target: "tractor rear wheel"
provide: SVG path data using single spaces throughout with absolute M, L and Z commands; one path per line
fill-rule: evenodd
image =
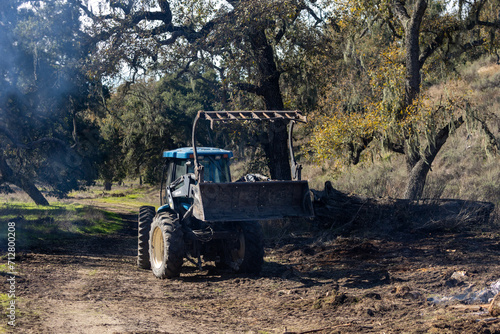
M 239 238 L 234 247 L 230 252 L 231 262 L 232 260 L 231 266 L 236 272 L 240 273 L 259 274 L 261 271 L 264 260 L 264 248 L 262 227 L 258 221 L 249 221 L 239 223 Z
M 146 269 L 150 269 L 149 250 L 149 237 L 150 229 L 153 219 L 155 215 L 155 208 L 151 206 L 141 206 L 139 210 L 138 221 L 138 247 L 137 264 L 139 268 Z
M 177 215 L 170 212 L 163 212 L 155 216 L 152 223 L 150 233 L 150 238 L 149 253 L 151 268 L 155 276 L 159 278 L 171 278 L 179 276 L 184 258 L 184 247 L 183 232 Z

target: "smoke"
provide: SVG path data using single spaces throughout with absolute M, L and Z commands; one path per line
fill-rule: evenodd
M 79 30 L 81 25 L 78 1 L 25 2 L 17 0 L 2 0 L 0 14 L 0 158 L 6 161 L 14 172 L 24 175 L 35 182 L 44 184 L 61 195 L 96 177 L 94 159 L 98 156 L 99 132 L 85 132 L 87 125 L 81 115 L 88 107 L 90 87 L 81 68 L 87 53 L 85 49 L 86 44 Z
M 2 116 L 4 110 L 5 96 L 8 95 L 12 88 L 16 84 L 15 75 L 13 72 L 14 67 L 14 61 L 16 58 L 15 41 L 13 37 L 13 24 L 15 21 L 15 12 L 9 4 L 3 4 L 0 8 L 0 50 L 1 54 L 0 59 L 0 71 L 1 75 L 0 96 L 0 106 L 2 113 L 0 117 Z

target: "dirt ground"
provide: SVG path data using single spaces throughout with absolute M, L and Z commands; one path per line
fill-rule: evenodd
M 447 232 L 369 237 L 337 237 L 325 230 L 305 229 L 297 233 L 290 228 L 279 237 L 267 239 L 265 263 L 261 277 L 246 276 L 217 272 L 207 265 L 202 272 L 187 264 L 178 280 L 157 280 L 151 272 L 136 268 L 136 216 L 122 213 L 127 226 L 117 234 L 100 237 L 83 236 L 79 239 L 22 254 L 17 258 L 20 274 L 16 279 L 19 310 L 16 332 L 25 333 L 308 333 L 500 333 L 500 318 L 492 317 L 487 311 L 488 301 L 497 291 L 496 283 L 500 280 L 500 241 L 498 232 L 476 230 L 457 233 Z

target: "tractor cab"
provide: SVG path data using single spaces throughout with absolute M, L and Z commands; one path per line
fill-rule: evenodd
M 164 152 L 163 157 L 167 159 L 166 164 L 166 173 L 164 177 L 165 186 L 166 186 L 164 195 L 162 186 L 160 198 L 162 205 L 159 210 L 168 209 L 180 210 L 181 212 L 185 212 L 191 207 L 193 200 L 190 193 L 191 185 L 198 184 L 195 175 L 195 159 L 192 147 L 186 147 Z M 216 148 L 206 147 L 201 147 L 197 149 L 198 163 L 203 166 L 204 176 L 204 182 L 213 183 L 227 183 L 231 182 L 230 168 L 230 159 L 234 154 L 230 151 Z
M 229 170 L 230 159 L 233 155 L 231 151 L 215 148 L 205 147 L 197 148 L 198 159 L 200 163 L 204 168 L 204 181 L 209 182 L 220 183 L 231 182 L 230 169 Z M 194 173 L 194 155 L 192 147 L 186 147 L 164 152 L 163 157 L 168 159 L 167 174 L 167 178 L 166 182 L 167 186 L 184 175 Z

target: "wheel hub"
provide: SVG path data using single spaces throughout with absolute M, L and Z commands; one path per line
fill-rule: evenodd
M 161 267 L 163 263 L 164 249 L 164 245 L 163 234 L 160 228 L 156 227 L 153 232 L 152 239 L 152 255 L 151 260 L 153 268 L 159 268 Z

